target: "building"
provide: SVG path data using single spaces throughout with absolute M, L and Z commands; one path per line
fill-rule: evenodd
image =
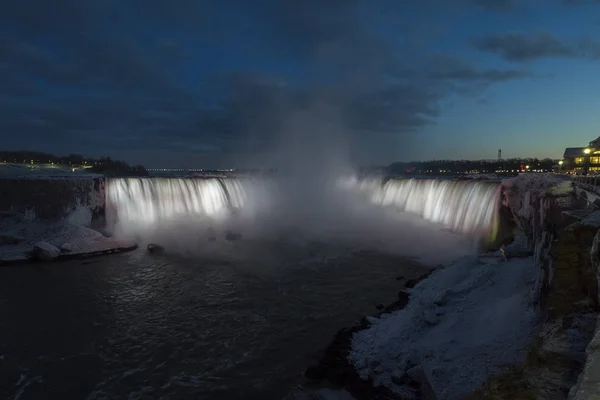
M 595 171 L 600 171 L 600 137 L 588 143 L 588 147 L 578 147 L 566 148 L 563 157 L 563 162 L 562 169 L 566 172 L 570 172 L 568 171 L 585 173 Z

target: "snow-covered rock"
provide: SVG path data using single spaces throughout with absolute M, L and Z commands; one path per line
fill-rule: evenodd
M 476 173 L 468 173 L 470 174 L 465 174 L 460 176 L 459 179 L 464 179 L 483 180 L 498 180 L 501 178 L 496 174 Z
M 70 252 L 73 250 L 73 246 L 68 242 L 66 242 L 61 245 L 60 250 L 63 252 Z
M 600 211 L 595 211 L 585 217 L 582 221 L 582 223 L 586 225 L 600 228 Z
M 38 241 L 40 242 L 35 243 L 33 250 L 34 253 L 38 259 L 45 261 L 53 260 L 59 256 L 61 252 L 57 247 L 53 245 L 43 241 Z
M 443 269 L 433 272 L 430 277 L 411 289 L 410 301 L 406 308 L 377 321 L 368 328 L 354 334 L 349 357 L 362 379 L 373 378 L 375 385 L 382 385 L 399 394 L 405 391 L 392 377 L 417 365 L 421 365 L 427 376 L 430 384 L 437 396 L 445 395 L 449 399 L 457 399 L 470 393 L 484 382 L 489 374 L 499 373 L 505 364 L 517 364 L 523 361 L 525 350 L 531 341 L 537 316 L 528 299 L 532 286 L 534 271 L 532 258 L 521 258 L 502 263 L 480 265 L 473 257 L 467 257 Z
M 43 259 L 53 259 L 53 255 L 57 252 L 73 256 L 85 254 L 96 254 L 107 252 L 128 250 L 135 247 L 135 243 L 111 237 L 107 237 L 95 230 L 82 226 L 70 224 L 65 220 L 49 221 L 36 220 L 32 221 L 23 220 L 0 220 L 0 231 L 23 238 L 20 243 L 0 245 L 0 262 L 9 264 L 19 262 L 25 262 L 32 254 L 37 256 L 34 248 L 41 241 L 53 247 L 50 252 L 44 251 Z M 45 244 L 39 248 L 50 249 Z
M 164 247 L 154 243 L 150 243 L 147 245 L 147 249 L 149 253 L 154 254 L 161 254 L 165 252 L 165 251 Z

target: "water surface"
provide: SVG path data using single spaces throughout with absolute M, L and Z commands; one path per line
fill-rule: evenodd
M 354 250 L 333 243 L 242 240 L 223 244 L 216 250 L 191 257 L 150 255 L 141 249 L 131 253 L 86 260 L 5 268 L 0 269 L 0 398 L 47 399 L 161 398 L 166 399 L 279 399 L 292 387 L 305 367 L 316 359 L 338 329 L 351 324 L 362 315 L 374 313 L 376 304 L 392 302 L 403 283 L 395 277 L 417 275 L 423 271 L 416 263 L 397 256 Z

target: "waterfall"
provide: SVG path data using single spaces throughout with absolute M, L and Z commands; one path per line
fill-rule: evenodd
M 199 179 L 173 178 L 117 178 L 108 180 L 106 191 L 107 222 L 113 226 L 117 221 L 121 224 L 133 223 L 138 226 L 143 225 L 148 226 L 181 217 L 186 218 L 197 216 L 202 217 L 218 217 L 235 210 L 243 209 L 248 199 L 247 192 L 241 180 L 221 178 Z
M 500 187 L 499 183 L 428 179 L 402 179 L 376 180 L 372 178 L 356 180 L 352 186 L 359 192 L 367 194 L 373 203 L 383 206 L 391 206 L 403 211 L 418 215 L 429 221 L 440 224 L 451 230 L 460 233 L 482 235 L 495 234 L 500 202 Z M 348 186 L 347 180 L 344 186 Z
M 266 181 L 249 179 L 221 178 L 117 178 L 108 180 L 106 187 L 106 203 L 107 223 L 112 224 L 130 225 L 139 230 L 179 218 L 190 221 L 197 217 L 214 219 L 228 216 L 233 210 L 255 211 L 260 206 L 267 216 L 278 218 L 294 212 L 293 208 L 298 205 L 277 194 L 286 185 L 276 185 L 265 190 Z M 493 238 L 496 231 L 500 192 L 500 185 L 496 183 L 426 179 L 410 179 L 348 178 L 339 180 L 339 186 L 332 189 L 332 193 L 342 193 L 335 199 L 353 202 L 365 197 L 372 203 L 384 207 L 394 207 L 401 211 L 417 215 L 429 221 L 442 225 L 447 229 L 464 234 Z M 330 205 L 309 204 L 308 212 L 331 212 Z M 275 209 L 268 204 L 275 197 L 285 200 Z M 350 209 L 344 217 L 349 220 L 355 217 Z M 310 191 L 310 186 L 296 188 Z M 320 199 L 311 194 L 310 198 Z

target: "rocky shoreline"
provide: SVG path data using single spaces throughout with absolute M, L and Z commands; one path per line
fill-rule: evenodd
M 79 260 L 102 256 L 106 255 L 122 253 L 132 251 L 138 248 L 137 243 L 123 243 L 121 244 L 116 244 L 109 248 L 101 250 L 92 250 L 84 252 L 70 253 L 66 253 L 64 252 L 53 258 L 48 260 L 41 260 L 36 254 L 34 250 L 27 252 L 20 256 L 0 258 L 0 267 L 6 267 L 26 265 L 36 263 L 42 263 L 57 262 L 71 260 Z
M 372 379 L 364 380 L 360 378 L 354 366 L 348 360 L 353 334 L 371 327 L 370 318 L 377 318 L 384 314 L 404 309 L 409 304 L 409 292 L 405 289 L 411 289 L 418 283 L 426 279 L 435 270 L 433 269 L 414 279 L 407 279 L 398 276 L 399 281 L 405 280 L 403 287 L 399 292 L 397 300 L 386 306 L 380 305 L 376 306 L 379 311 L 372 316 L 364 316 L 350 327 L 340 329 L 326 348 L 318 363 L 307 368 L 304 373 L 304 381 L 284 399 L 288 400 L 321 399 L 319 391 L 334 388 L 334 392 L 349 393 L 348 399 L 357 399 L 388 400 L 401 398 L 385 387 L 375 387 Z M 406 376 L 407 382 L 414 390 L 416 396 L 427 399 L 421 395 L 431 393 L 431 389 L 428 385 L 424 376 L 416 376 L 412 377 Z

